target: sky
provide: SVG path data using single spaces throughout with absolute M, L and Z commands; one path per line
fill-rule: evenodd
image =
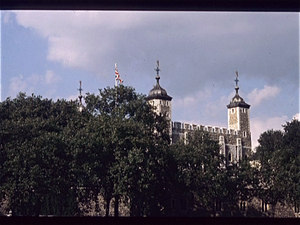
M 100 89 L 114 85 L 114 69 L 116 63 L 124 85 L 133 86 L 138 93 L 147 95 L 156 83 L 156 61 L 159 60 L 160 68 L 160 84 L 172 98 L 172 121 L 224 127 L 228 127 L 227 106 L 235 93 L 235 71 L 239 73 L 239 94 L 250 106 L 250 125 L 253 147 L 257 146 L 259 135 L 269 129 L 279 130 L 286 122 L 299 117 L 299 13 L 286 12 L 191 12 L 103 11 L 1 11 L 1 102 L 9 97 L 15 98 L 19 92 L 24 92 L 28 95 L 40 95 L 44 98 L 75 100 L 78 96 L 79 80 L 82 80 L 83 95 L 88 92 L 98 94 Z

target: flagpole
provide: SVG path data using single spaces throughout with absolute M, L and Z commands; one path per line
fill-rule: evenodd
M 115 87 L 119 86 L 118 85 L 117 80 L 118 82 L 117 77 L 117 63 L 115 63 Z

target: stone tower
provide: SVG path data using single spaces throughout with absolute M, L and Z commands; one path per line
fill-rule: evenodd
M 236 70 L 236 78 L 235 80 L 236 84 L 236 88 L 235 86 L 236 94 L 235 95 L 227 106 L 228 110 L 228 129 L 239 130 L 237 131 L 241 132 L 243 137 L 251 136 L 250 131 L 250 105 L 245 102 L 242 97 L 239 96 L 238 89 L 239 91 L 238 82 L 238 73 Z
M 159 82 L 160 78 L 159 73 L 160 69 L 159 68 L 159 61 L 157 61 L 157 68 L 155 69 L 157 73 L 156 79 L 157 81 L 156 85 L 150 90 L 149 94 L 146 98 L 146 99 L 151 105 L 155 106 L 156 110 L 155 110 L 157 114 L 162 115 L 164 115 L 169 119 L 170 123 L 170 133 L 172 130 L 171 131 L 172 111 L 172 102 L 171 104 L 172 97 L 170 97 L 167 93 L 167 91 L 160 86 Z

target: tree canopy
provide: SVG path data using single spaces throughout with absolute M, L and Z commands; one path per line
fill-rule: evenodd
M 22 92 L 14 99 L 8 98 L 0 104 L 0 200 L 7 203 L 6 210 L 11 210 L 13 215 L 33 216 L 46 215 L 83 215 L 89 210 L 86 206 L 92 201 L 96 203 L 96 211 L 99 210 L 99 195 L 105 200 L 105 216 L 111 215 L 110 202 L 114 203 L 114 215 L 118 216 L 120 202 L 128 207 L 131 216 L 156 216 L 181 215 L 177 209 L 173 200 L 179 197 L 181 207 L 187 216 L 195 216 L 200 211 L 205 215 L 214 215 L 221 208 L 221 204 L 232 211 L 238 210 L 238 202 L 251 200 L 254 196 L 270 204 L 283 203 L 287 202 L 299 207 L 300 197 L 300 125 L 298 120 L 285 123 L 283 131 L 268 130 L 260 135 L 258 148 L 252 158 L 245 160 L 239 165 L 228 166 L 224 157 L 220 152 L 220 145 L 211 138 L 208 132 L 196 130 L 188 135 L 187 140 L 171 144 L 169 135 L 170 123 L 163 115 L 156 114 L 153 107 L 146 100 L 144 95 L 136 93 L 132 87 L 121 86 L 112 88 L 108 87 L 100 90 L 98 95 L 87 93 L 85 97 L 85 107 L 83 111 L 78 111 L 78 101 L 44 99 L 40 96 L 27 96 Z M 251 167 L 250 160 L 258 161 L 259 167 Z

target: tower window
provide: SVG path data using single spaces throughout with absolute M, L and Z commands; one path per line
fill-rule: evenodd
M 247 136 L 247 135 L 245 131 L 243 133 L 244 138 L 245 137 Z
M 219 136 L 219 144 L 224 144 L 224 136 Z
M 241 138 L 237 138 L 237 145 L 240 146 L 241 144 Z
M 235 113 L 235 109 L 233 107 L 231 110 L 231 113 Z

